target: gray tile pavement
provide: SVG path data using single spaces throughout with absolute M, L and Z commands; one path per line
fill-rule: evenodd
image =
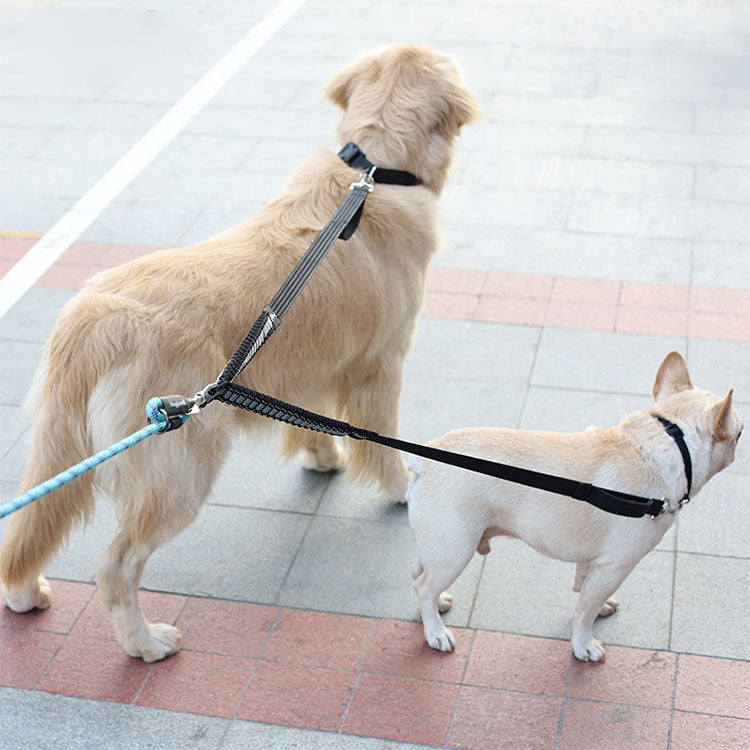
M 0 688 L 0 702 L 4 708 L 0 715 L 0 730 L 5 747 L 37 747 L 52 750 L 73 749 L 87 750 L 93 747 L 146 749 L 158 747 L 171 750 L 180 748 L 218 748 L 230 724 L 227 720 L 120 704 L 81 699 L 41 692 Z M 34 720 L 21 720 L 32 715 Z
M 221 750 L 266 750 L 270 748 L 277 750 L 303 750 L 314 747 L 320 750 L 418 750 L 426 746 L 365 737 L 268 725 L 251 722 L 234 720 L 220 746 Z
M 734 558 L 683 553 L 677 556 L 674 589 L 674 603 L 671 645 L 672 650 L 750 660 L 750 645 L 747 638 L 750 626 L 747 603 L 747 592 L 750 587 L 750 561 L 746 558 Z
M 25 398 L 42 353 L 43 343 L 11 340 L 2 340 L 2 357 L 0 357 L 0 383 L 2 383 L 2 392 L 0 396 L 0 404 L 7 405 L 21 405 Z
M 38 287 L 29 290 L 0 320 L 0 341 L 16 341 L 43 344 L 51 332 L 56 317 L 63 305 L 74 295 L 73 291 Z
M 547 327 L 543 330 L 533 374 L 530 381 L 532 385 L 608 393 L 639 394 L 650 396 L 657 370 L 665 355 L 672 350 L 685 351 L 685 338 L 615 333 L 599 331 L 583 331 Z M 696 377 L 694 382 L 702 382 Z
M 750 547 L 750 516 L 747 512 L 747 476 L 734 472 L 724 472 L 713 479 L 711 483 L 697 499 L 695 507 L 681 516 L 679 526 L 679 550 L 684 552 L 718 556 L 742 558 L 747 556 L 747 552 Z

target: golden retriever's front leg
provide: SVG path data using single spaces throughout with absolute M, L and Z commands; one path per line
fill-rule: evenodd
M 346 466 L 347 456 L 342 446 L 330 435 L 315 433 L 316 440 L 308 440 L 302 451 L 302 464 L 308 470 L 320 472 L 329 472 L 340 471 Z
M 320 472 L 328 472 L 339 471 L 345 468 L 347 461 L 347 455 L 343 447 L 337 439 L 330 435 L 323 433 L 305 431 L 301 451 L 301 458 L 303 466 L 308 470 Z
M 327 434 L 311 431 L 288 425 L 282 425 L 282 453 L 285 457 L 290 458 L 299 453 L 304 467 L 310 471 L 325 472 L 340 471 L 345 468 L 347 461 L 347 455 L 339 439 Z M 333 413 L 331 407 L 325 405 L 312 407 L 312 411 L 317 411 L 326 416 Z

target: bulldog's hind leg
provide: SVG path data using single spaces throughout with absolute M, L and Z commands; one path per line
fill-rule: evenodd
M 605 607 L 611 596 L 617 589 L 634 567 L 634 563 L 601 563 L 591 562 L 571 618 L 572 624 L 572 646 L 575 657 L 583 661 L 602 661 L 606 655 L 603 644 L 594 638 L 592 633 L 593 623 Z
M 455 645 L 454 635 L 444 626 L 440 613 L 450 610 L 453 598 L 446 590 L 454 583 L 473 557 L 481 532 L 475 533 L 471 528 L 459 528 L 462 524 L 460 518 L 431 518 L 428 529 L 415 519 L 415 514 L 410 507 L 410 517 L 419 552 L 419 557 L 412 572 L 424 629 L 425 638 L 430 647 L 442 651 L 452 651 Z
M 582 588 L 590 567 L 590 563 L 576 563 L 575 574 L 573 589 L 574 592 L 580 592 Z M 606 602 L 599 613 L 598 617 L 606 617 L 612 615 L 619 607 L 619 601 L 611 597 Z

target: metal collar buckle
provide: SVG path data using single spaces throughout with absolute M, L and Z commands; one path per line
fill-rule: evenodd
M 373 192 L 374 188 L 374 181 L 373 176 L 377 167 L 373 165 L 369 172 L 361 172 L 360 175 L 359 182 L 353 183 L 350 186 L 350 190 L 359 187 L 366 187 L 369 193 Z

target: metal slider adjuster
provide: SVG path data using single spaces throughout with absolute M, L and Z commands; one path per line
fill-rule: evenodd
M 654 515 L 654 514 L 650 515 L 652 520 L 657 520 L 661 518 L 668 509 L 668 503 L 665 498 L 661 498 L 661 507 L 658 513 Z
M 350 190 L 359 187 L 366 187 L 369 193 L 373 192 L 374 188 L 374 181 L 373 176 L 377 167 L 373 165 L 369 172 L 361 172 L 359 182 L 353 183 L 350 186 Z
M 692 500 L 687 496 L 679 500 L 675 508 L 670 508 L 667 500 L 661 498 L 662 505 L 658 514 L 650 516 L 653 520 L 657 520 L 667 512 L 674 515 Z
M 213 389 L 217 384 L 215 380 L 213 383 L 209 384 L 197 392 L 193 397 L 193 406 L 189 413 L 192 414 L 198 413 L 206 404 L 208 400 L 209 391 Z

